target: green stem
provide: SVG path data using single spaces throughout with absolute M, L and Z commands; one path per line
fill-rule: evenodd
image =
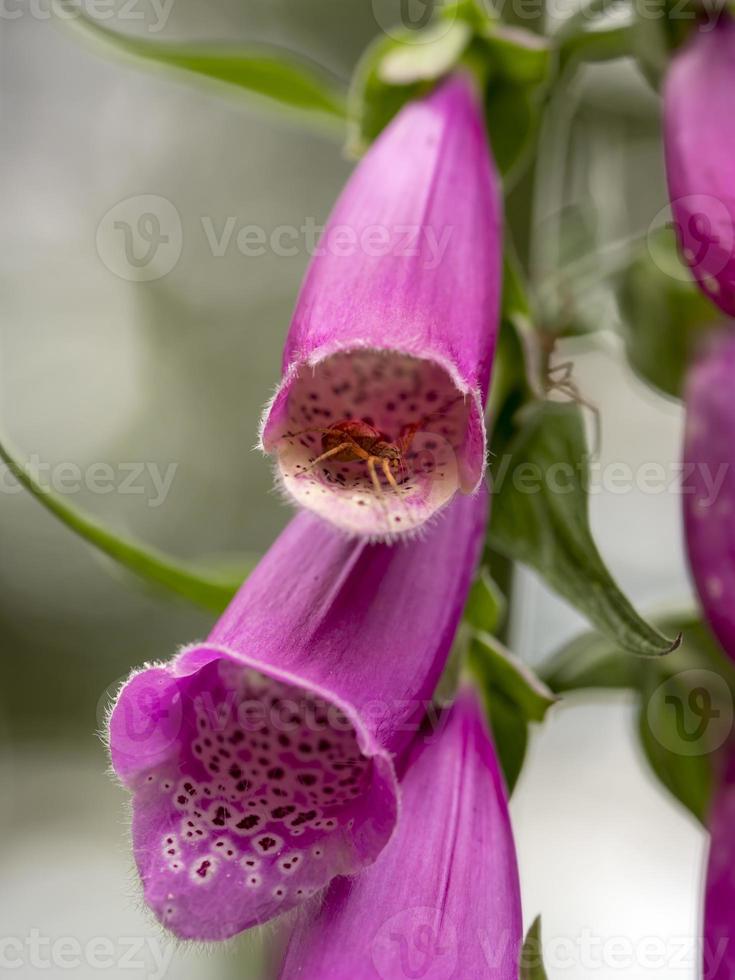
M 20 461 L 19 455 L 10 449 L 7 442 L 0 441 L 0 458 L 23 487 L 45 508 L 76 534 L 125 568 L 147 581 L 163 587 L 183 598 L 212 612 L 219 613 L 225 608 L 257 560 L 249 555 L 244 560 L 242 578 L 232 579 L 226 576 L 219 577 L 192 565 L 177 562 L 160 552 L 117 535 L 69 504 L 60 496 L 39 484 L 26 464 Z

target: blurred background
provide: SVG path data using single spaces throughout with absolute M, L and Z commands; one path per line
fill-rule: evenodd
M 229 562 L 242 552 L 265 550 L 290 515 L 272 491 L 269 464 L 254 450 L 259 412 L 278 379 L 281 348 L 308 255 L 244 254 L 235 243 L 240 227 L 321 224 L 352 166 L 331 134 L 311 131 L 240 96 L 145 68 L 91 45 L 30 0 L 17 0 L 0 13 L 0 94 L 3 129 L 0 156 L 0 427 L 29 458 L 35 455 L 63 492 L 65 466 L 73 502 L 107 523 L 179 557 Z M 207 632 L 211 618 L 170 597 L 148 590 L 76 538 L 15 485 L 5 469 L 0 474 L 0 955 L 0 971 L 20 976 L 91 976 L 266 978 L 269 972 L 257 937 L 245 937 L 210 951 L 172 944 L 141 905 L 128 846 L 126 796 L 111 780 L 99 732 L 109 695 L 133 666 L 162 657 Z M 705 839 L 693 817 L 667 795 L 648 770 L 634 737 L 633 702 L 626 694 L 565 698 L 537 733 L 512 803 L 527 923 L 542 912 L 550 978 L 695 978 L 697 914 Z M 579 216 L 586 233 L 601 247 L 644 231 L 665 203 L 659 144 L 657 102 L 631 65 L 587 70 L 570 109 L 562 160 L 543 178 L 553 185 L 541 202 L 520 185 L 511 197 L 511 209 L 534 207 L 534 228 L 542 243 L 561 210 Z M 398 17 L 398 4 L 387 0 L 174 0 L 157 39 L 280 42 L 314 59 L 346 81 L 365 45 Z M 599 485 L 591 497 L 593 529 L 607 562 L 639 609 L 649 611 L 688 598 L 676 489 L 654 494 Z M 601 463 L 660 462 L 674 478 L 682 427 L 680 408 L 651 394 L 628 371 L 612 333 L 594 350 L 570 344 L 579 386 L 602 411 Z M 104 236 L 120 202 L 143 194 L 166 198 L 180 219 L 181 256 L 162 278 L 135 283 L 121 275 Z M 585 624 L 528 573 L 520 574 L 513 617 L 512 648 L 536 665 Z M 615 323 L 616 305 L 603 288 L 580 298 L 586 315 Z M 84 475 L 100 464 L 112 469 L 115 484 L 109 492 L 74 486 L 74 466 Z M 206 228 L 219 238 L 228 221 L 234 232 L 227 246 L 212 250 Z M 665 963 L 644 951 L 646 939 L 668 951 Z M 155 8 L 138 0 L 143 17 L 156 20 Z M 141 23 L 120 21 L 120 30 L 140 31 Z M 3 943 L 20 938 L 21 955 Z M 599 958 L 603 946 L 624 951 Z

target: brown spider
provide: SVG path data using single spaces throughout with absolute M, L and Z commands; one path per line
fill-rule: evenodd
M 377 493 L 382 495 L 382 488 L 375 466 L 380 467 L 388 483 L 397 493 L 400 489 L 394 474 L 405 466 L 405 457 L 417 432 L 426 420 L 404 426 L 397 441 L 393 442 L 382 432 L 372 425 L 362 420 L 347 419 L 322 428 L 310 428 L 286 435 L 293 438 L 311 432 L 320 433 L 322 437 L 322 453 L 302 472 L 307 472 L 322 462 L 329 459 L 339 462 L 365 461 L 371 479 Z

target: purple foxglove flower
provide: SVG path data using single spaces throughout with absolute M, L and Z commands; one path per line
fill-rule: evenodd
M 688 42 L 674 55 L 665 80 L 664 93 L 664 129 L 666 165 L 671 203 L 683 257 L 706 294 L 728 315 L 735 316 L 735 126 L 732 121 L 732 95 L 735 88 L 735 22 L 729 14 L 723 13 L 715 27 L 695 30 Z
M 502 238 L 502 207 L 498 176 L 490 154 L 481 107 L 468 76 L 451 77 L 425 99 L 406 105 L 355 169 L 328 222 L 303 284 L 284 352 L 282 382 L 264 417 L 261 438 L 263 449 L 276 455 L 279 480 L 291 499 L 351 533 L 383 538 L 414 530 L 449 501 L 457 490 L 474 493 L 483 475 L 486 449 L 483 412 L 498 327 Z
M 731 980 L 735 975 L 735 747 L 730 746 L 709 819 L 710 845 L 705 894 L 705 916 L 702 957 L 703 975 L 704 980 Z
M 684 455 L 685 473 L 682 487 L 687 550 L 692 573 L 708 620 L 727 654 L 735 660 L 735 400 L 732 395 L 735 384 L 735 334 L 724 332 L 715 337 L 704 354 L 690 370 L 686 388 L 687 419 Z
M 354 879 L 341 878 L 332 883 L 321 906 L 297 924 L 286 953 L 280 980 L 396 980 L 407 977 L 517 980 L 522 927 L 518 873 L 503 780 L 476 694 L 463 690 L 439 732 L 426 731 L 413 743 L 402 785 L 402 811 L 397 834 L 372 867 Z
M 405 748 L 422 719 L 446 660 L 481 546 L 487 509 L 486 493 L 455 502 L 422 539 L 391 547 L 348 538 L 308 513 L 297 516 L 258 565 L 206 641 L 185 649 L 167 664 L 148 667 L 126 682 L 111 713 L 109 736 L 113 768 L 133 796 L 133 847 L 147 902 L 167 927 L 182 938 L 223 939 L 298 904 L 338 874 L 352 874 L 374 861 L 393 833 L 398 806 L 392 756 Z

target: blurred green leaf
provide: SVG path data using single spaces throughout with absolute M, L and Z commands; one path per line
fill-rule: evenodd
M 685 636 L 681 648 L 669 657 L 655 663 L 649 661 L 642 665 L 638 727 L 641 743 L 647 759 L 660 781 L 705 826 L 714 784 L 715 755 L 732 733 L 735 684 L 735 667 L 724 653 L 708 627 L 699 617 L 685 614 L 662 618 L 663 627 L 679 630 Z
M 668 747 L 680 741 L 680 733 L 677 727 L 682 722 L 674 709 L 675 702 L 685 706 L 690 692 L 685 683 L 679 683 L 675 676 L 668 683 L 666 697 L 673 699 L 664 709 L 656 712 L 655 733 L 651 723 L 650 697 L 656 692 L 655 676 L 647 675 L 648 684 L 641 691 L 642 697 L 638 718 L 638 731 L 644 753 L 655 774 L 661 782 L 701 823 L 705 824 L 712 792 L 714 775 L 711 756 L 706 753 L 689 756 Z
M 624 656 L 621 648 L 608 637 L 591 631 L 576 638 L 557 652 L 543 665 L 541 676 L 551 690 L 559 693 L 584 689 L 623 689 L 636 687 L 640 676 L 640 660 Z
M 131 572 L 150 583 L 161 586 L 192 603 L 216 613 L 222 612 L 258 560 L 253 556 L 242 556 L 242 571 L 237 576 L 218 575 L 190 564 L 177 562 L 164 554 L 118 535 L 71 505 L 62 497 L 39 484 L 30 469 L 6 443 L 0 441 L 0 457 L 23 487 L 64 524 L 87 542 Z
M 640 378 L 664 394 L 681 399 L 687 368 L 702 338 L 722 324 L 723 316 L 701 293 L 678 256 L 675 235 L 671 228 L 663 228 L 650 238 L 621 277 L 618 296 L 622 319 L 622 330 L 629 362 Z
M 519 980 L 548 980 L 543 961 L 543 951 L 541 931 L 541 917 L 537 916 L 529 929 L 524 942 L 520 958 Z
M 461 57 L 471 37 L 470 27 L 460 19 L 449 25 L 440 20 L 418 34 L 412 31 L 407 33 L 405 43 L 397 42 L 384 52 L 376 66 L 378 78 L 387 85 L 405 85 L 420 82 L 437 80 L 452 69 Z
M 536 401 L 517 413 L 517 430 L 502 454 L 494 459 L 492 467 L 493 503 L 487 543 L 490 551 L 496 550 L 510 559 L 522 562 L 535 569 L 553 589 L 578 609 L 602 632 L 613 639 L 627 652 L 646 657 L 656 657 L 670 652 L 676 645 L 645 622 L 618 588 L 597 550 L 589 528 L 587 498 L 588 462 L 583 420 L 578 405 Z
M 664 633 L 680 633 L 683 639 L 680 647 L 666 658 L 639 660 L 623 657 L 621 648 L 597 634 L 584 634 L 562 649 L 545 664 L 541 672 L 543 680 L 556 692 L 614 687 L 629 688 L 638 693 L 637 729 L 644 753 L 659 781 L 699 820 L 705 823 L 712 792 L 715 754 L 731 735 L 735 700 L 735 665 L 727 658 L 706 624 L 694 613 L 687 611 L 655 617 L 654 622 Z
M 498 630 L 505 616 L 506 610 L 506 600 L 487 568 L 483 566 L 471 589 L 464 611 L 464 619 L 475 630 L 493 634 Z
M 635 31 L 633 25 L 628 24 L 616 27 L 585 31 L 567 38 L 561 45 L 559 51 L 559 72 L 576 63 L 588 63 L 609 61 L 631 55 L 635 46 Z
M 553 54 L 549 42 L 541 35 L 516 27 L 495 22 L 483 33 L 481 41 L 486 51 L 486 58 L 489 62 L 492 76 L 500 76 L 504 81 L 529 86 L 538 86 L 548 81 L 552 74 Z
M 658 90 L 668 67 L 669 55 L 667 33 L 663 17 L 652 18 L 646 12 L 639 10 L 633 26 L 633 52 L 641 72 L 644 77 L 654 89 Z
M 501 80 L 491 80 L 487 88 L 485 106 L 487 126 L 494 157 L 499 171 L 507 179 L 522 163 L 533 142 L 538 124 L 538 108 L 532 92 L 527 86 L 508 83 Z
M 361 156 L 405 104 L 429 91 L 432 83 L 423 82 L 401 85 L 392 85 L 384 81 L 380 74 L 380 66 L 385 56 L 405 46 L 402 42 L 389 36 L 377 38 L 366 50 L 360 59 L 354 72 L 348 100 L 348 124 L 347 151 L 352 156 Z
M 346 99 L 338 84 L 324 69 L 285 49 L 263 45 L 234 46 L 228 45 L 186 45 L 173 42 L 161 42 L 123 34 L 105 27 L 85 16 L 78 15 L 68 22 L 92 39 L 110 45 L 118 52 L 168 67 L 176 68 L 200 77 L 227 84 L 272 101 L 289 110 L 320 116 L 334 120 L 344 120 L 346 116 Z

